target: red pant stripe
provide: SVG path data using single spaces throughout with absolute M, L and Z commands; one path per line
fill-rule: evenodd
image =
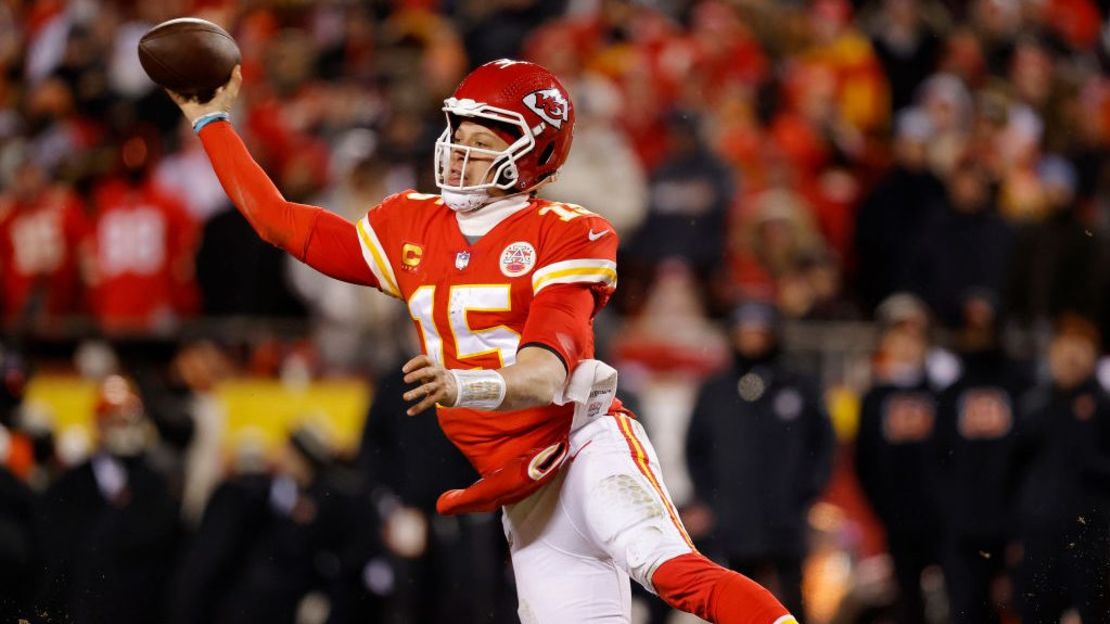
M 658 480 L 651 469 L 648 456 L 644 447 L 635 435 L 630 418 L 622 414 L 614 414 L 619 428 L 624 436 L 629 447 L 634 462 L 658 494 L 665 507 L 672 522 L 692 551 L 697 552 L 691 539 L 681 523 L 673 506 Z

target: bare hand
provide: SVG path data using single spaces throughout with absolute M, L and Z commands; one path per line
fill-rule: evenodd
M 405 393 L 403 397 L 405 401 L 413 401 L 420 399 L 418 403 L 407 410 L 407 415 L 412 416 L 418 414 L 432 407 L 438 403 L 445 405 L 453 405 L 457 399 L 457 390 L 453 376 L 449 374 L 444 367 L 436 363 L 425 355 L 420 355 L 411 359 L 403 367 L 401 371 L 405 373 L 404 382 L 408 384 L 420 383 L 419 386 Z
M 242 83 L 241 67 L 237 65 L 233 68 L 231 76 L 226 84 L 217 89 L 212 99 L 204 103 L 200 103 L 194 100 L 187 99 L 176 93 L 167 89 L 166 92 L 169 96 L 180 108 L 188 121 L 192 123 L 201 116 L 217 112 L 229 113 L 238 96 Z

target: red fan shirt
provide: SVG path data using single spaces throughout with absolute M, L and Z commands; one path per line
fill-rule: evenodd
M 77 313 L 81 305 L 80 250 L 89 233 L 89 224 L 79 200 L 68 190 L 53 188 L 30 200 L 0 199 L 0 284 L 3 316 L 6 322 L 67 315 Z
M 95 283 L 92 300 L 93 312 L 103 327 L 110 330 L 147 330 L 172 319 L 193 314 L 199 305 L 194 275 L 194 256 L 198 231 L 198 226 L 181 203 L 149 182 L 133 187 L 118 179 L 102 184 L 95 192 L 95 222 L 94 231 Z

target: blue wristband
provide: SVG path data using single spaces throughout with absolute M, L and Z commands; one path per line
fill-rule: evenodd
M 199 134 L 204 127 L 210 123 L 222 120 L 226 121 L 229 120 L 230 116 L 227 112 L 214 112 L 203 115 L 195 120 L 192 127 L 195 134 Z

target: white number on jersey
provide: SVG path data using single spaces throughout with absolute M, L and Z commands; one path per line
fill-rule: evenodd
M 161 213 L 150 207 L 131 210 L 109 212 L 101 219 L 98 228 L 98 246 L 99 268 L 105 278 L 127 273 L 149 275 L 157 272 L 165 261 L 166 225 Z
M 64 257 L 64 244 L 62 230 L 62 225 L 59 221 L 59 214 L 52 212 L 38 212 L 20 218 L 13 224 L 11 232 L 13 249 L 13 262 L 18 272 L 24 275 L 35 275 L 49 273 L 60 267 Z
M 449 288 L 448 307 L 449 329 L 454 340 L 455 351 L 459 360 L 496 353 L 502 366 L 513 365 L 521 335 L 502 324 L 478 329 L 472 328 L 467 318 L 470 312 L 494 312 L 511 310 L 510 285 L 456 285 Z M 424 285 L 413 292 L 408 301 L 410 315 L 418 323 L 423 337 L 426 353 L 438 363 L 444 364 L 443 338 L 434 321 L 433 308 L 435 301 L 436 287 Z
M 555 214 L 561 221 L 568 222 L 581 216 L 590 216 L 595 214 L 587 209 L 578 205 L 562 203 L 552 203 L 539 210 L 539 215 L 545 215 L 551 213 Z

